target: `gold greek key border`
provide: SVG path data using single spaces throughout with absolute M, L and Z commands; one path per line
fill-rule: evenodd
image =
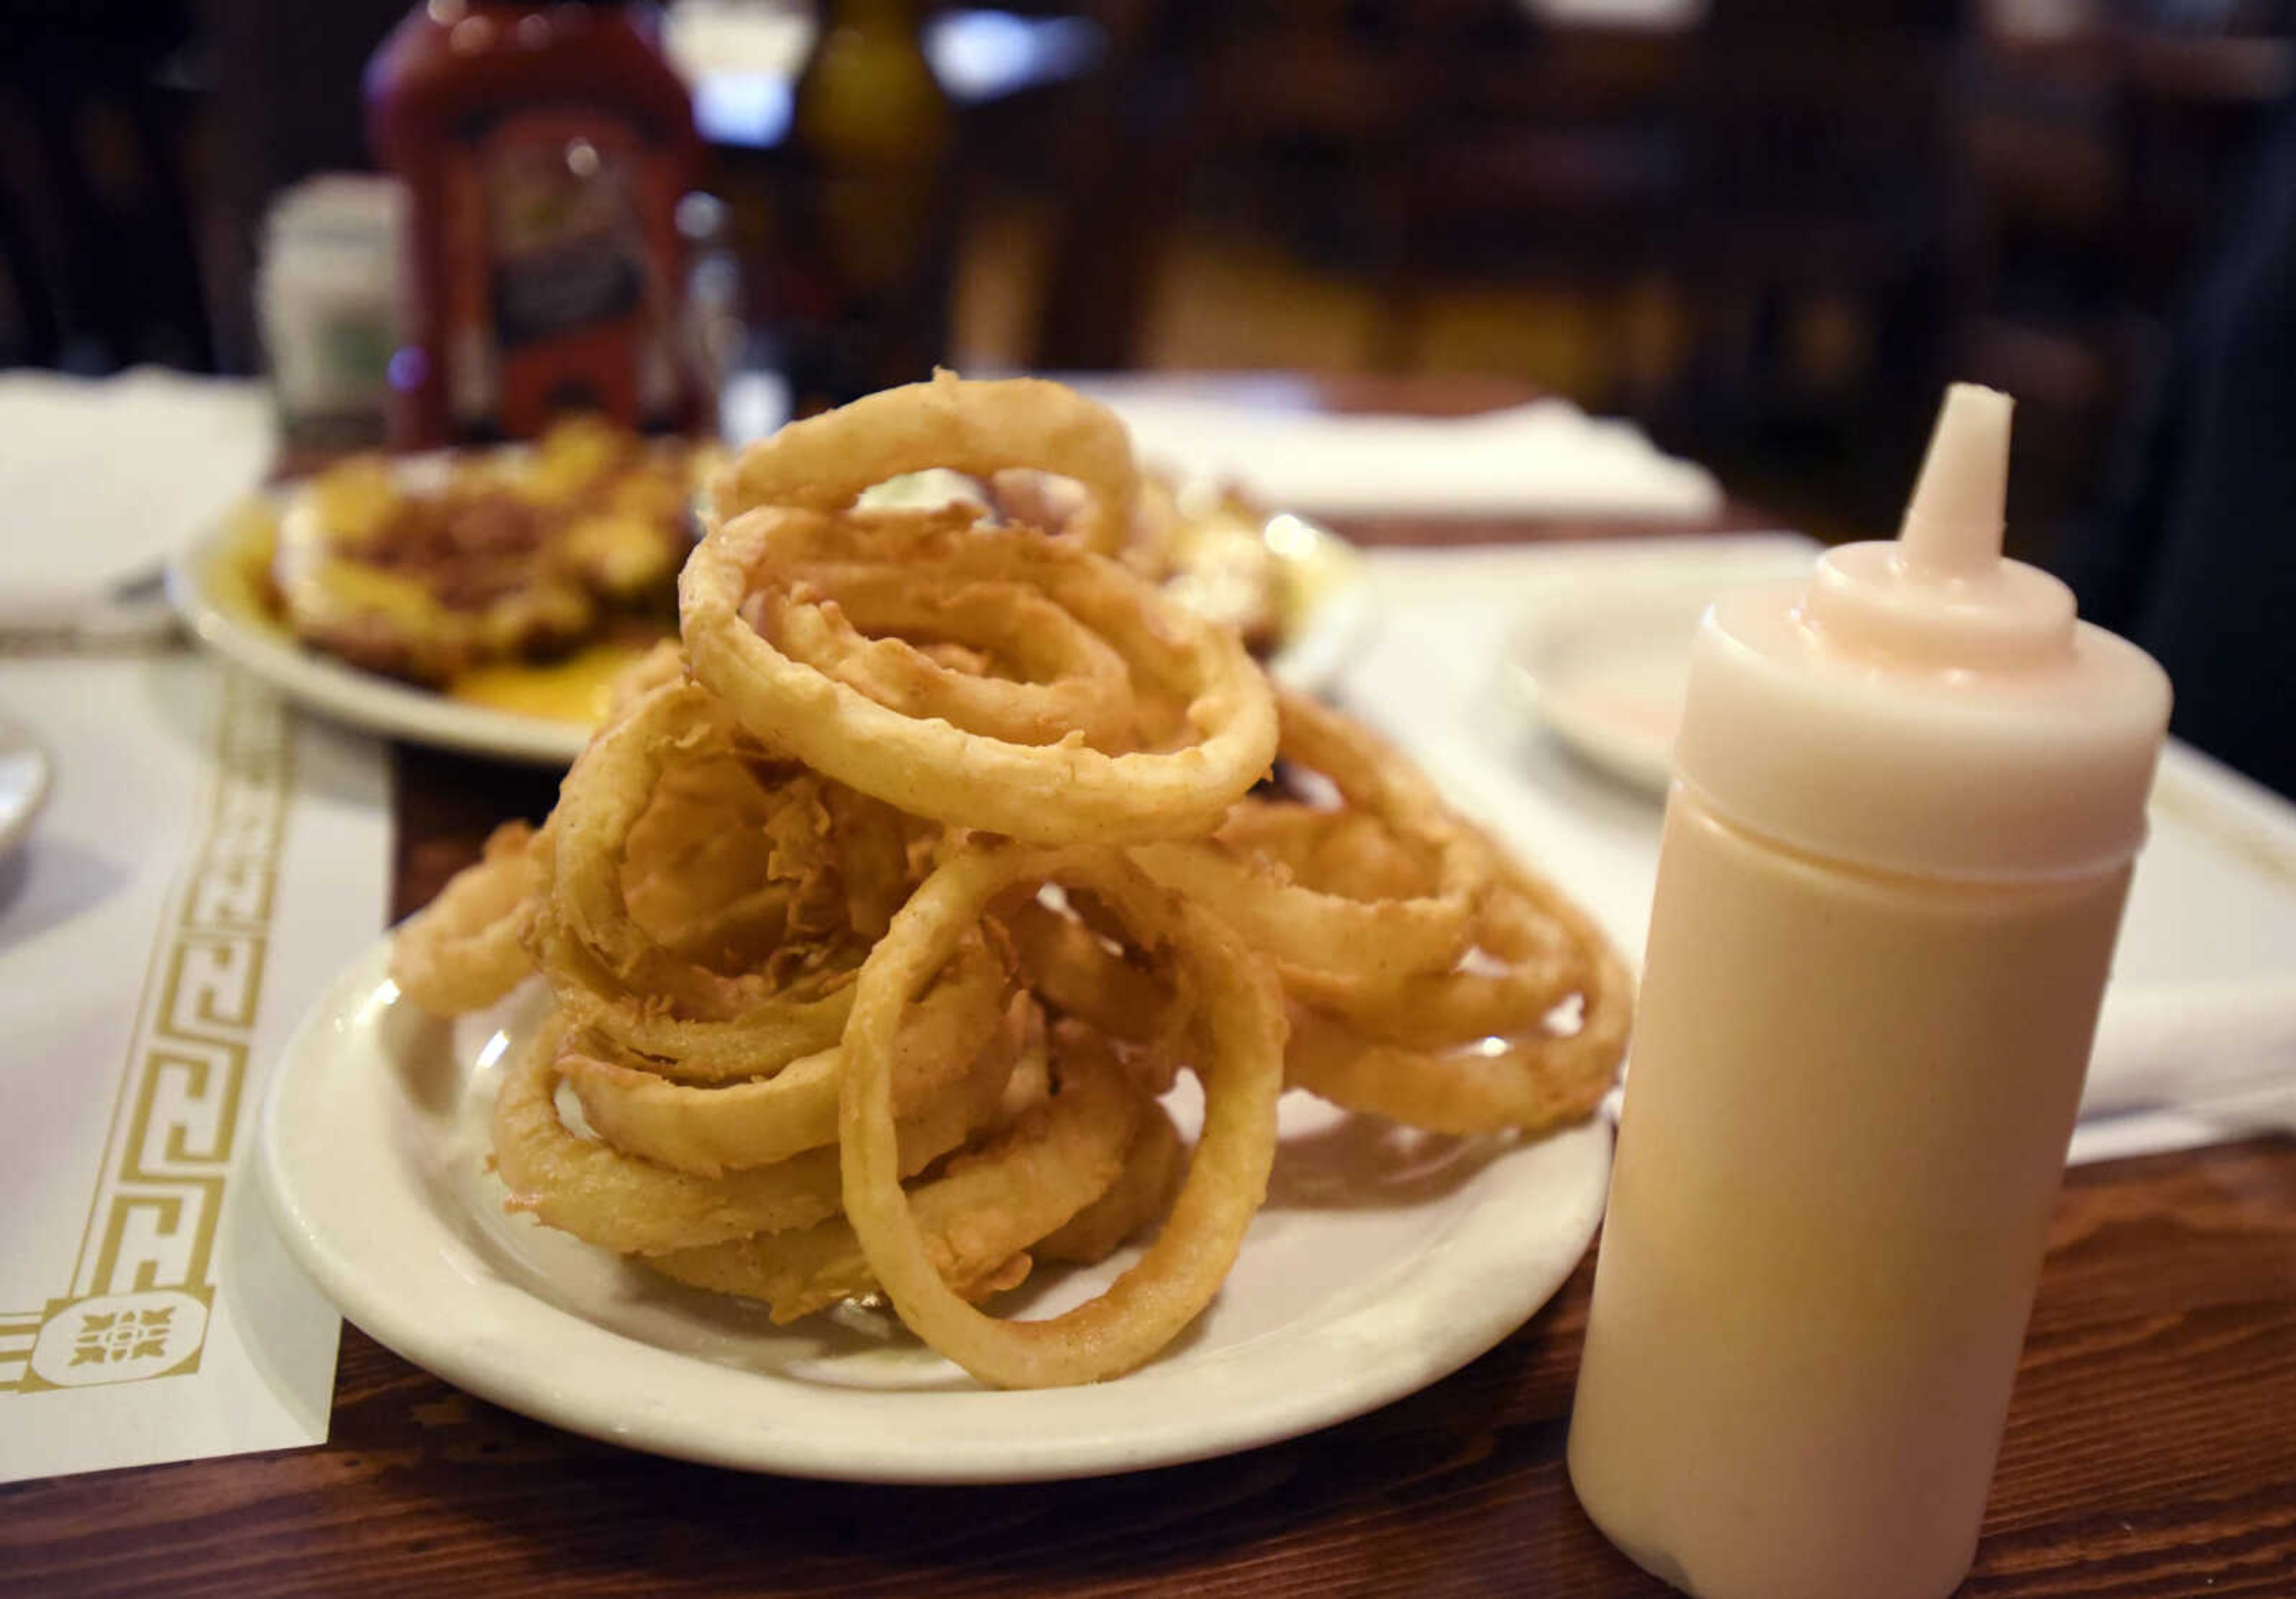
M 195 844 L 160 922 L 139 1001 L 136 1029 L 119 1088 L 70 1290 L 36 1312 L 0 1312 L 0 1394 L 186 1374 L 199 1369 L 221 1210 L 246 1087 L 248 1058 L 266 974 L 293 772 L 291 723 L 282 700 L 235 671 L 224 671 Z M 137 1305 L 145 1295 L 144 1318 L 170 1332 L 140 1344 L 108 1328 Z M 48 1380 L 57 1366 L 41 1354 L 77 1341 L 79 1351 L 64 1383 Z M 167 1305 L 187 1312 L 171 1322 Z

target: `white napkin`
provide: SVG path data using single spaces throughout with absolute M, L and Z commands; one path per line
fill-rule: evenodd
M 2099 1029 L 2074 1160 L 2101 1159 L 2218 1140 L 2273 1122 L 2296 1085 L 2296 808 L 2186 748 L 2172 742 L 2164 758 Z M 1784 541 L 1697 539 L 1433 552 L 1370 552 L 1371 582 L 1381 606 L 1380 636 L 1344 678 L 1343 699 L 1423 764 L 1457 800 L 1546 869 L 1599 918 L 1626 952 L 1640 955 L 1659 852 L 1660 802 L 1586 767 L 1540 729 L 1508 679 L 1505 644 L 1510 619 L 1530 596 L 1601 574 L 1726 563 L 1734 550 L 1756 575 L 1775 577 Z
M 260 485 L 276 450 L 276 427 L 266 387 L 259 382 L 194 377 L 146 367 L 108 379 L 92 380 L 31 371 L 0 372 L 0 616 L 79 602 L 150 572 L 214 522 L 234 499 Z
M 314 1443 L 326 1437 L 339 1329 L 337 1316 L 278 1245 L 246 1161 L 268 1070 L 308 1003 L 384 925 L 390 855 L 386 756 L 381 744 L 289 713 L 271 692 L 196 656 L 0 661 L 0 712 L 44 742 L 56 770 L 46 808 L 0 871 L 0 1080 L 11 1119 L 0 1194 L 9 1240 L 0 1257 L 0 1481 Z
M 1243 484 L 1270 505 L 1312 514 L 1547 515 L 1689 520 L 1711 516 L 1723 503 L 1717 481 L 1702 467 L 1663 455 L 1630 422 L 1593 419 L 1560 398 L 1457 418 L 1323 414 L 1309 407 L 1309 391 L 1294 379 L 1223 380 L 1218 390 L 1194 392 L 1173 380 L 1090 378 L 1072 381 L 1114 407 L 1130 427 L 1143 459 Z

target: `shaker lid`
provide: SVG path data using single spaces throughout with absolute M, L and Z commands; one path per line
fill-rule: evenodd
M 1848 545 L 1825 553 L 1806 581 L 1726 595 L 1708 613 L 1695 646 L 1676 767 L 1680 778 L 1725 816 L 1792 848 L 1880 870 L 1983 880 L 2082 873 L 2128 858 L 2143 840 L 2144 804 L 2170 708 L 2167 675 L 2136 646 L 2077 619 L 2071 592 L 2050 574 L 2001 556 L 2012 400 L 1991 390 L 1959 383 L 1949 389 L 1897 541 Z

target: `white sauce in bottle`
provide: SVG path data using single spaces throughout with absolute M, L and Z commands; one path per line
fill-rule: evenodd
M 1702 627 L 1669 808 L 1625 1106 L 1568 1454 L 1572 1482 L 1590 1516 L 1632 1559 L 1703 1599 L 1938 1599 L 1970 1566 L 2169 701 L 2165 676 L 2140 651 L 2074 620 L 2070 596 L 2051 578 L 1999 558 L 2009 401 L 1964 385 L 1949 394 L 1900 542 L 1831 551 L 1808 583 L 1724 601 Z

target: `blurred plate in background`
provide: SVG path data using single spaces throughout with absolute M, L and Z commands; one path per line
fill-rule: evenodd
M 216 527 L 170 562 L 167 578 L 169 596 L 198 643 L 314 711 L 364 730 L 407 742 L 537 764 L 568 766 L 588 741 L 589 724 L 456 701 L 431 689 L 360 669 L 302 645 L 266 607 L 246 566 L 249 535 L 245 518 L 276 511 L 278 498 L 271 496 Z
M 1550 733 L 1587 762 L 1634 788 L 1662 795 L 1671 780 L 1673 745 L 1680 721 L 1693 643 L 1704 611 L 1717 595 L 1733 589 L 1807 576 L 1817 546 L 1764 540 L 1704 556 L 1690 551 L 1663 563 L 1633 554 L 1607 568 L 1595 562 L 1536 592 L 1521 605 L 1510 639 L 1510 676 L 1527 703 Z
M 472 673 L 456 686 L 459 697 L 356 668 L 299 644 L 263 600 L 259 519 L 276 516 L 285 502 L 283 490 L 250 502 L 176 555 L 166 575 L 168 595 L 198 642 L 313 710 L 357 727 L 403 741 L 544 765 L 568 766 L 585 745 L 614 669 L 638 652 L 605 646 L 582 650 L 557 664 L 506 666 Z M 1300 518 L 1276 514 L 1265 526 L 1283 578 L 1281 626 L 1264 664 L 1281 683 L 1301 693 L 1316 693 L 1330 685 L 1371 621 L 1371 599 L 1361 554 L 1339 536 Z M 884 496 L 879 504 L 939 503 L 954 496 L 937 474 L 915 474 L 927 492 Z M 437 474 L 435 458 L 414 456 L 405 466 L 409 474 Z M 517 707 L 554 703 L 574 714 L 538 715 Z
M 0 716 L 0 858 L 4 858 L 23 840 L 46 797 L 52 775 L 51 763 L 45 750 L 27 729 Z

